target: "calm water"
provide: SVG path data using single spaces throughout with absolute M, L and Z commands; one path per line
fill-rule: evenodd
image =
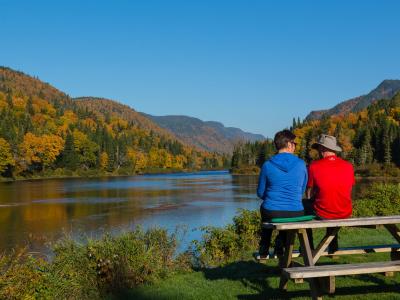
M 230 222 L 239 208 L 258 209 L 260 203 L 255 194 L 257 176 L 231 176 L 227 171 L 184 174 L 135 176 L 129 177 L 90 179 L 63 179 L 28 181 L 0 184 L 0 249 L 5 250 L 29 243 L 32 250 L 45 252 L 45 243 L 60 238 L 65 232 L 76 237 L 83 233 L 95 237 L 106 231 L 117 233 L 124 230 L 129 230 L 140 224 L 144 227 L 161 226 L 173 231 L 178 225 L 188 228 L 181 247 L 187 246 L 188 242 L 201 236 L 201 232 L 195 228 L 208 225 L 222 226 Z M 359 182 L 356 187 L 357 192 L 368 186 L 369 182 Z
M 257 176 L 231 176 L 227 171 L 184 174 L 135 176 L 129 177 L 90 179 L 58 179 L 16 182 L 0 184 L 0 249 L 7 249 L 28 243 L 33 251 L 44 251 L 44 242 L 57 240 L 65 232 L 78 236 L 83 233 L 96 237 L 104 231 L 117 232 L 130 229 L 139 224 L 147 228 L 151 226 L 162 226 L 172 231 L 179 225 L 187 228 L 182 247 L 186 246 L 189 241 L 200 237 L 200 232 L 195 228 L 208 225 L 225 225 L 231 221 L 238 208 L 257 209 L 260 203 L 255 194 Z

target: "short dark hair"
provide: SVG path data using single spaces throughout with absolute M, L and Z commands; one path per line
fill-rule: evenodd
M 275 134 L 274 141 L 275 146 L 278 151 L 282 149 L 287 147 L 288 142 L 295 141 L 293 140 L 297 137 L 291 131 L 287 130 L 284 130 L 280 131 Z

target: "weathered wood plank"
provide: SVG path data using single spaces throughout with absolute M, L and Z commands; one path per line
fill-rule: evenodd
M 392 261 L 388 262 L 374 262 L 370 263 L 350 264 L 331 265 L 313 266 L 305 267 L 287 268 L 283 269 L 283 273 L 287 276 L 292 279 L 307 278 L 326 277 L 331 276 L 354 275 L 358 274 L 379 273 L 392 272 L 396 272 L 400 271 L 400 261 Z
M 328 220 L 321 220 L 301 222 L 285 223 L 263 223 L 263 228 L 271 228 L 279 230 L 301 229 L 314 228 L 342 227 L 349 227 L 381 225 L 396 224 L 400 224 L 400 216 L 385 216 L 381 217 L 377 217 L 355 218 L 344 219 Z
M 332 232 L 327 236 L 325 236 L 323 240 L 320 243 L 316 250 L 314 251 L 313 256 L 313 263 L 315 264 L 318 260 L 323 254 L 328 247 L 329 245 L 335 237 L 335 236 L 338 232 L 340 228 L 334 228 Z
M 332 253 L 328 253 L 327 251 L 322 252 L 321 256 L 348 255 L 358 254 L 375 253 L 386 253 L 391 252 L 398 257 L 396 260 L 400 259 L 400 244 L 389 244 L 387 245 L 375 245 L 369 246 L 349 247 L 345 247 L 339 248 L 337 252 Z M 292 258 L 297 258 L 302 254 L 297 250 L 292 250 Z M 279 258 L 271 252 L 270 253 L 269 257 L 263 260 L 273 259 L 271 258 Z
M 303 259 L 305 266 L 314 266 L 312 251 L 306 229 L 299 229 L 298 231 L 298 235 L 300 242 Z M 318 300 L 323 298 L 320 297 L 320 289 L 317 280 L 313 278 L 309 278 L 309 282 L 311 294 L 312 299 Z

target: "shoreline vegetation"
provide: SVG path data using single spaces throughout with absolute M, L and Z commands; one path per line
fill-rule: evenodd
M 260 168 L 257 166 L 240 166 L 242 167 L 229 168 L 231 169 L 221 167 L 204 169 L 174 169 L 156 168 L 145 170 L 141 172 L 130 172 L 132 171 L 122 169 L 117 172 L 112 173 L 101 170 L 80 170 L 74 172 L 70 170 L 60 169 L 53 171 L 48 171 L 45 173 L 39 173 L 33 174 L 27 177 L 13 177 L 15 178 L 0 177 L 0 183 L 6 183 L 10 182 L 53 179 L 94 178 L 108 178 L 124 177 L 146 175 L 177 174 L 218 171 L 226 171 L 235 176 L 258 176 L 260 172 Z M 355 176 L 359 179 L 367 179 L 371 180 L 376 179 L 396 179 L 400 178 L 400 169 L 393 166 L 387 167 L 379 165 L 371 165 L 373 166 L 355 167 Z
M 144 172 L 134 173 L 126 172 L 112 173 L 106 172 L 99 170 L 88 170 L 80 172 L 73 172 L 69 171 L 65 172 L 51 173 L 49 175 L 45 174 L 36 174 L 29 177 L 24 177 L 8 178 L 0 177 L 0 183 L 5 183 L 23 181 L 41 180 L 62 179 L 68 179 L 91 178 L 108 178 L 127 177 L 132 176 L 153 175 L 176 174 L 196 173 L 201 172 L 224 171 L 230 171 L 225 168 L 199 169 L 160 169 L 151 169 L 142 171 Z
M 368 169 L 368 167 L 360 168 L 355 168 L 355 177 L 359 179 L 371 179 L 369 180 L 378 179 L 400 179 L 400 169 L 394 167 L 390 167 L 386 170 L 384 166 L 374 166 Z M 230 175 L 241 176 L 258 176 L 260 172 L 260 168 L 256 166 L 247 166 L 245 167 L 233 168 L 229 169 Z
M 64 298 L 67 294 L 69 299 L 155 299 L 162 295 L 167 299 L 199 299 L 218 297 L 235 299 L 240 295 L 248 295 L 253 298 L 282 298 L 278 288 L 279 272 L 276 259 L 263 264 L 254 262 L 251 258 L 251 253 L 257 249 L 260 226 L 260 216 L 258 211 L 239 210 L 232 223 L 224 227 L 207 226 L 202 228 L 203 234 L 202 239 L 193 241 L 190 247 L 184 252 L 177 251 L 182 231 L 169 232 L 163 228 L 153 228 L 145 230 L 138 227 L 132 231 L 122 233 L 116 236 L 106 234 L 98 239 L 83 238 L 78 241 L 68 236 L 53 244 L 51 259 L 46 260 L 30 255 L 27 248 L 0 254 L 0 299 L 49 299 Z M 400 214 L 400 184 L 376 183 L 354 203 L 354 216 L 391 215 Z M 374 275 L 379 282 L 378 287 L 355 277 L 344 277 L 337 280 L 337 286 L 339 291 L 344 287 L 345 293 L 337 293 L 337 298 L 352 299 L 349 294 L 362 294 L 365 288 L 372 299 L 379 294 L 382 299 L 390 299 L 398 290 L 399 274 L 389 279 Z M 367 229 L 357 229 L 343 234 L 340 242 L 342 246 L 348 244 L 365 244 L 367 235 L 370 244 L 387 243 L 390 237 L 385 235 L 384 231 L 371 234 Z M 290 285 L 291 298 L 308 299 L 308 286 L 296 286 Z M 368 256 L 341 257 L 345 261 L 360 261 L 374 259 L 374 255 Z M 316 239 L 323 237 L 323 231 L 316 230 Z

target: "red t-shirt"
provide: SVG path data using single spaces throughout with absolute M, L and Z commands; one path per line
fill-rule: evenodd
M 352 164 L 336 156 L 331 156 L 312 162 L 309 167 L 309 177 L 307 187 L 313 187 L 316 193 L 315 196 L 314 209 L 318 216 L 328 219 L 334 219 L 347 218 L 351 216 L 352 212 L 351 191 L 355 181 L 354 176 L 354 172 Z

